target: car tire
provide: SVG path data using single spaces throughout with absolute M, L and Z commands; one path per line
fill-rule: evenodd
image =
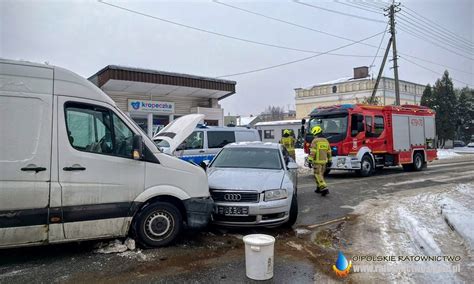
M 183 226 L 182 214 L 177 207 L 170 203 L 164 202 L 155 202 L 146 206 L 140 211 L 136 217 L 134 226 L 135 230 L 135 234 L 140 244 L 144 247 L 159 247 L 171 244 L 179 234 Z
M 361 164 L 361 169 L 356 171 L 359 176 L 363 177 L 367 177 L 372 175 L 374 171 L 374 165 L 371 157 L 367 154 L 366 154 L 362 157 Z
M 285 224 L 286 227 L 292 227 L 296 222 L 298 215 L 298 206 L 297 197 L 295 193 L 292 198 L 289 214 L 289 218 L 287 222 Z

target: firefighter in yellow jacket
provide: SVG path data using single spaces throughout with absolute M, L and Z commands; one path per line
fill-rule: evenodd
M 322 197 L 329 193 L 326 183 L 324 179 L 324 173 L 326 169 L 326 165 L 331 158 L 331 148 L 328 140 L 321 136 L 322 132 L 322 128 L 319 126 L 315 126 L 310 130 L 314 137 L 311 144 L 310 153 L 308 159 L 312 164 L 317 185 L 316 193 L 321 193 Z
M 288 129 L 285 129 L 283 132 L 283 136 L 281 140 L 280 139 L 280 144 L 282 144 L 287 150 L 292 158 L 296 161 L 295 156 L 295 138 L 291 135 L 292 133 L 292 131 Z

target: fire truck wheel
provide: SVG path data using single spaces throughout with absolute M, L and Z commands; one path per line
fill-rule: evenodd
M 421 171 L 423 169 L 424 163 L 424 159 L 422 154 L 418 152 L 417 154 L 416 152 L 413 158 L 413 163 L 412 167 L 414 171 Z
M 373 162 L 371 158 L 368 154 L 366 154 L 362 157 L 361 164 L 361 169 L 357 171 L 357 174 L 362 177 L 367 177 L 373 174 L 374 170 Z

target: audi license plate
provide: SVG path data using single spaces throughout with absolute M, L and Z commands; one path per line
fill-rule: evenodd
M 239 206 L 218 206 L 217 208 L 217 212 L 219 215 L 232 216 L 248 216 L 249 212 L 249 207 Z

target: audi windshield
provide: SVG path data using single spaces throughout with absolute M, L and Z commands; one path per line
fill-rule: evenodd
M 282 165 L 279 149 L 253 148 L 224 148 L 214 160 L 211 166 L 218 168 L 244 168 L 265 169 L 278 170 L 282 169 Z

